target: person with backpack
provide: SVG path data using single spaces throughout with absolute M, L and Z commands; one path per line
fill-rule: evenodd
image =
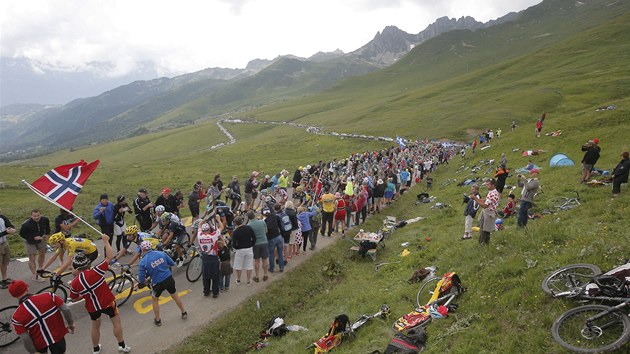
M 274 212 L 267 209 L 263 209 L 264 222 L 266 225 L 266 233 L 269 258 L 268 271 L 273 274 L 275 270 L 276 258 L 277 257 L 280 272 L 283 272 L 285 264 L 284 257 L 284 240 L 282 233 L 291 233 L 292 225 L 289 217 L 281 209 L 281 204 L 274 204 Z M 267 276 L 265 275 L 262 280 L 266 280 Z M 288 221 L 288 225 L 284 223 Z

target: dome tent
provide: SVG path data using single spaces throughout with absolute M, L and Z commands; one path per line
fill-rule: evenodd
M 574 161 L 570 159 L 567 155 L 560 153 L 559 153 L 551 157 L 551 158 L 549 163 L 550 167 L 570 166 L 574 166 L 575 165 Z

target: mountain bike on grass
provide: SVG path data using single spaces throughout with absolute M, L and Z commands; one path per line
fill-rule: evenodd
M 608 297 L 600 297 L 605 301 L 619 303 L 615 306 L 608 306 L 596 304 L 586 305 L 571 309 L 556 319 L 551 330 L 553 338 L 564 348 L 579 353 L 603 353 L 617 350 L 630 341 L 630 319 L 628 313 L 630 298 Z
M 444 317 L 450 312 L 454 312 L 457 308 L 457 304 L 451 303 L 465 290 L 461 285 L 461 281 L 458 275 L 453 272 L 449 272 L 440 277 L 433 277 L 425 281 L 421 286 L 416 296 L 417 307 L 412 311 L 396 320 L 392 326 L 393 332 L 402 332 L 407 331 L 418 326 L 424 326 L 428 324 L 432 318 Z
M 630 261 L 618 266 L 603 274 L 598 266 L 590 264 L 575 264 L 566 266 L 558 269 L 552 272 L 543 279 L 541 286 L 543 291 L 550 296 L 557 297 L 575 298 L 579 300 L 595 300 L 599 301 L 602 296 L 623 297 L 630 295 Z
M 554 197 L 548 200 L 547 204 L 548 208 L 554 211 L 564 211 L 569 210 L 578 206 L 581 205 L 580 201 L 580 197 L 578 191 L 572 191 L 576 196 L 566 197 Z
M 18 306 L 16 305 L 0 308 L 0 348 L 6 347 L 17 341 L 19 337 L 12 327 L 11 322 L 12 317 Z

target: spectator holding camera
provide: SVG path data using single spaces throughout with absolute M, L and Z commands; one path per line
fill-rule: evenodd
M 528 213 L 529 209 L 533 206 L 535 196 L 540 188 L 540 184 L 538 180 L 539 170 L 540 169 L 534 168 L 529 171 L 532 178 L 525 180 L 523 175 L 519 174 L 517 177 L 517 185 L 523 188 L 521 194 L 521 200 L 517 224 L 520 229 L 526 226 L 528 221 Z
M 582 164 L 582 174 L 581 183 L 585 183 L 589 180 L 592 170 L 594 166 L 597 162 L 600 156 L 601 149 L 598 144 L 600 139 L 592 139 L 582 146 L 581 150 L 585 152 L 584 156 L 581 162 Z

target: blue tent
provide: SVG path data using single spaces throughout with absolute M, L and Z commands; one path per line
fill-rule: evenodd
M 570 166 L 574 166 L 575 165 L 574 161 L 570 159 L 567 155 L 560 153 L 559 153 L 551 157 L 551 158 L 549 163 L 550 167 Z

